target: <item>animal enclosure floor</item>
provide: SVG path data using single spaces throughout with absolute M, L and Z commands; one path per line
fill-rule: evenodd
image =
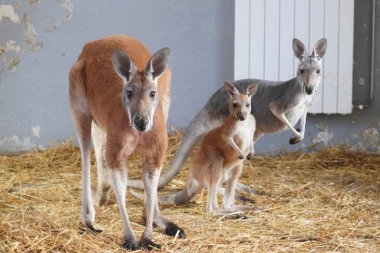
M 180 206 L 161 206 L 161 213 L 175 222 L 185 230 L 187 239 L 172 238 L 161 233 L 158 228 L 154 229 L 154 242 L 162 244 L 162 252 L 375 252 L 380 252 L 380 154 L 354 152 L 346 148 L 328 148 L 314 153 L 293 153 L 276 156 L 258 156 L 250 162 L 246 162 L 243 174 L 239 181 L 250 185 L 258 191 L 259 195 L 244 195 L 255 200 L 256 204 L 244 204 L 254 206 L 255 210 L 246 213 L 247 219 L 233 220 L 207 214 L 205 210 L 207 194 L 205 190 L 188 204 Z M 0 252 L 125 252 L 119 247 L 123 242 L 122 220 L 113 194 L 109 206 L 102 206 L 96 209 L 96 227 L 104 230 L 98 235 L 80 232 L 81 176 L 79 148 L 66 144 L 40 152 L 31 152 L 15 156 L 0 156 Z M 137 238 L 141 236 L 144 229 L 144 223 L 141 217 L 142 203 L 128 194 L 127 201 L 128 214 Z M 170 191 L 182 189 L 187 176 L 188 162 L 185 167 L 172 183 L 160 192 Z M 135 155 L 129 159 L 129 176 L 135 178 L 140 177 L 142 160 L 141 156 Z M 178 134 L 170 137 L 165 169 L 173 158 L 182 137 Z M 96 169 L 93 161 L 92 171 L 95 176 Z M 96 186 L 96 177 L 93 177 L 93 185 Z

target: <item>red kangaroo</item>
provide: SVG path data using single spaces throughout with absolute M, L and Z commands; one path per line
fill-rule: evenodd
M 105 204 L 109 198 L 111 185 L 113 187 L 123 222 L 125 242 L 122 247 L 129 249 L 161 247 L 152 241 L 152 229 L 153 223 L 164 230 L 166 234 L 174 236 L 178 232 L 180 238 L 185 238 L 184 231 L 171 221 L 160 215 L 157 200 L 157 185 L 167 147 L 167 138 L 166 123 L 170 102 L 170 87 L 171 73 L 167 65 L 169 58 L 169 48 L 161 49 L 152 56 L 144 45 L 134 38 L 119 35 L 108 37 L 87 43 L 75 64 L 71 68 L 69 76 L 69 96 L 73 122 L 80 146 L 82 161 L 82 202 L 81 215 L 84 225 L 94 232 L 101 232 L 94 228 L 95 212 L 94 205 Z M 127 178 L 126 158 L 135 151 L 141 152 L 145 157 L 142 172 L 145 194 L 143 214 L 147 224 L 138 244 L 132 231 L 125 205 Z M 97 164 L 98 186 L 96 192 L 91 193 L 90 172 L 90 158 L 91 136 L 94 144 Z

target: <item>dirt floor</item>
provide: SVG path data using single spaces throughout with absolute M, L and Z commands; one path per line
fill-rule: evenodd
M 204 213 L 207 195 L 205 190 L 188 204 L 180 206 L 161 206 L 161 213 L 173 220 L 185 230 L 187 239 L 172 238 L 163 234 L 156 228 L 154 232 L 154 242 L 162 244 L 162 252 L 374 252 L 380 252 L 380 154 L 354 152 L 342 147 L 334 149 L 330 148 L 310 153 L 293 153 L 276 156 L 257 156 L 252 162 L 247 162 L 240 180 L 258 190 L 259 195 L 245 197 L 254 198 L 256 210 L 246 213 L 247 219 L 233 220 Z M 81 199 L 80 179 L 81 181 L 80 156 L 78 148 L 65 144 L 40 152 L 31 152 L 15 156 L 0 156 L 0 252 L 123 252 L 122 223 L 114 195 L 108 206 L 103 206 L 96 209 L 96 227 L 104 230 L 101 234 L 81 233 L 80 211 Z M 127 207 L 135 234 L 139 239 L 144 228 L 144 223 L 141 217 L 142 203 L 128 194 Z M 181 189 L 187 176 L 188 164 L 171 184 L 163 190 L 169 191 Z M 135 155 L 129 159 L 129 175 L 135 178 L 140 176 L 141 157 Z M 180 141 L 180 135 L 171 136 L 165 169 L 172 159 Z M 93 172 L 97 171 L 93 161 Z

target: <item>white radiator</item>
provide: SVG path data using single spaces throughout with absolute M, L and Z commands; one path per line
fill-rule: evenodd
M 327 51 L 323 61 L 323 77 L 319 90 L 319 100 L 310 108 L 309 113 L 324 113 L 329 114 L 336 113 L 343 114 L 352 113 L 352 89 L 353 55 L 354 5 L 354 0 L 235 0 L 235 42 L 234 79 L 253 78 L 272 80 L 288 80 L 295 76 L 298 60 L 293 56 L 292 43 L 293 38 L 299 38 L 310 51 L 318 39 L 325 37 L 328 42 Z

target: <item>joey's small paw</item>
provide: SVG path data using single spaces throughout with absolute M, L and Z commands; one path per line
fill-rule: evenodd
M 254 153 L 249 153 L 246 158 L 248 159 L 246 160 L 250 160 L 254 158 Z
M 146 240 L 141 240 L 139 244 L 139 248 L 142 249 L 152 250 L 155 249 L 161 249 L 161 245 L 159 244 L 154 243 L 152 240 L 144 239 Z
M 184 230 L 179 227 L 175 224 L 171 222 L 166 227 L 164 233 L 168 235 L 173 236 L 173 237 L 177 235 L 178 232 L 178 238 L 184 239 L 185 238 L 186 238 Z
M 239 154 L 238 158 L 240 159 L 244 159 L 246 157 L 242 154 Z

